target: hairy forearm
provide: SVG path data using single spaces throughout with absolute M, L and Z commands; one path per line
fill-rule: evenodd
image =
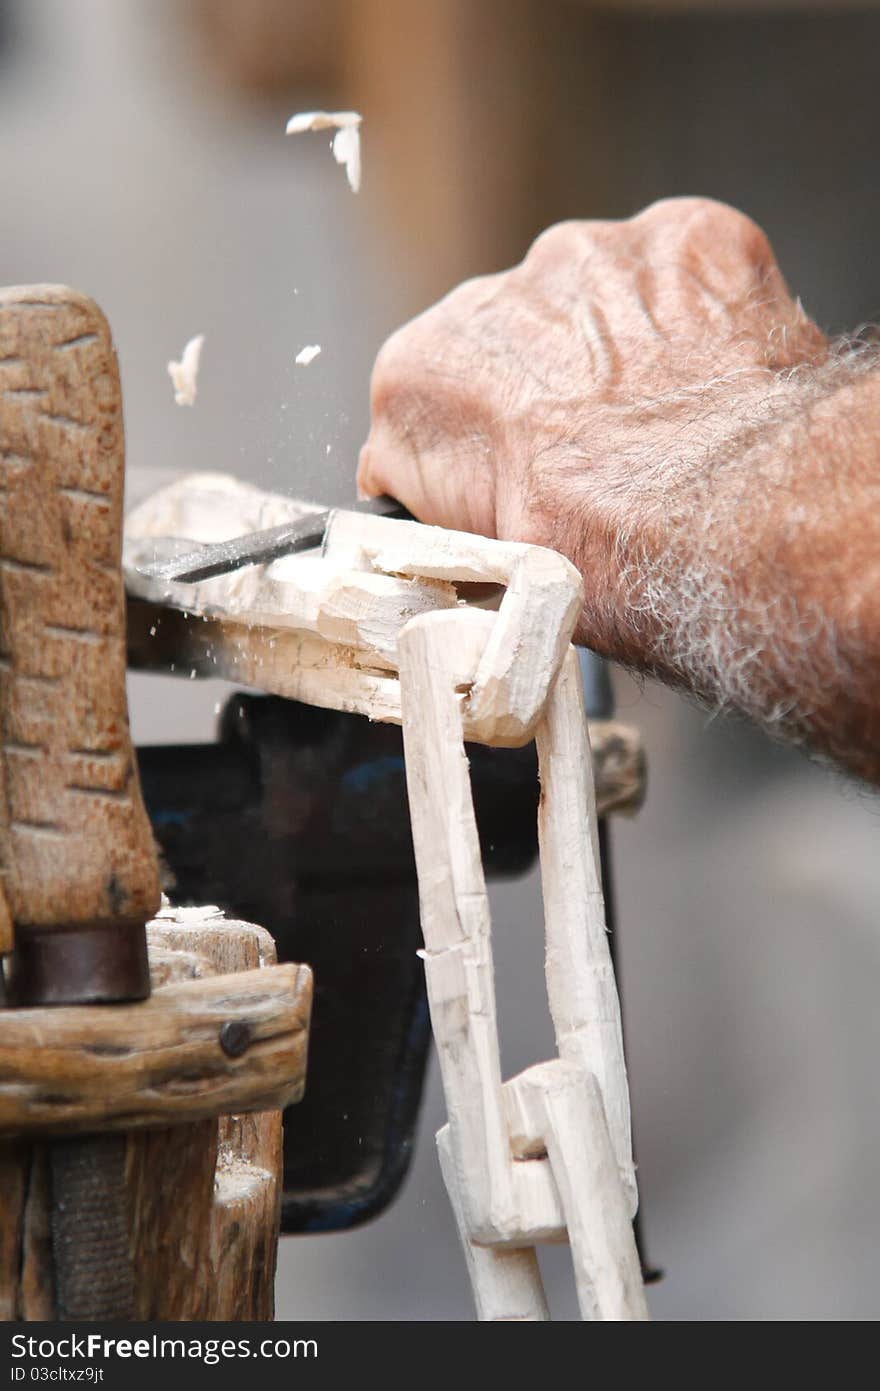
M 673 469 L 645 509 L 638 530 L 627 527 L 625 498 L 604 514 L 614 516 L 605 529 L 610 582 L 597 586 L 602 604 L 591 604 L 589 571 L 585 566 L 588 596 L 579 636 L 626 663 L 693 692 L 716 708 L 740 710 L 770 731 L 835 760 L 873 782 L 880 783 L 880 429 L 880 364 L 864 352 L 831 354 L 825 364 L 795 374 L 745 411 L 736 429 L 716 430 L 713 421 L 723 408 L 713 401 L 700 418 L 707 438 L 702 468 L 688 468 L 679 487 Z M 577 564 L 579 541 L 571 534 L 564 546 Z

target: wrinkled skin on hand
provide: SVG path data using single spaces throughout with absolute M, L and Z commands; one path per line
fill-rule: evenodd
M 684 568 L 695 514 L 712 510 L 707 484 L 767 421 L 777 387 L 800 365 L 822 362 L 827 340 L 789 293 L 764 232 L 742 213 L 706 199 L 672 199 L 655 204 L 627 222 L 566 222 L 544 232 L 514 270 L 469 281 L 392 336 L 378 354 L 371 386 L 372 426 L 360 459 L 358 482 L 362 494 L 391 493 L 426 522 L 554 547 L 568 556 L 584 574 L 587 600 L 578 636 L 600 650 L 643 665 L 650 660 L 624 611 L 621 578 L 633 555 L 651 558 L 677 548 Z

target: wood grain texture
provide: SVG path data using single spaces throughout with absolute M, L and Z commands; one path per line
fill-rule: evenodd
M 579 667 L 574 649 L 566 648 L 550 688 L 536 736 L 541 787 L 538 824 L 545 920 L 545 980 L 560 1057 L 502 1083 L 494 978 L 491 922 L 464 745 L 460 673 L 472 657 L 467 646 L 480 637 L 482 614 L 436 612 L 410 621 L 398 639 L 407 783 L 418 876 L 427 988 L 449 1120 L 437 1138 L 442 1170 L 463 1243 L 480 1319 L 544 1320 L 548 1311 L 533 1246 L 567 1239 L 572 1247 L 580 1307 L 584 1318 L 643 1318 L 647 1315 L 630 1220 L 637 1198 L 631 1150 L 629 1100 L 617 993 L 607 940 L 598 856 L 595 798 Z
M 27 1182 L 22 1225 L 20 1282 L 18 1299 L 19 1317 L 29 1321 L 45 1321 L 55 1318 L 54 1274 L 50 1220 L 50 1184 L 48 1147 L 40 1144 L 32 1146 L 27 1165 Z
M 349 687 L 352 701 L 374 699 L 370 717 L 385 718 L 376 676 L 395 666 L 398 634 L 418 613 L 454 608 L 456 583 L 492 584 L 503 588 L 497 614 L 484 612 L 483 642 L 469 647 L 472 668 L 461 671 L 468 738 L 494 745 L 520 745 L 531 739 L 552 679 L 570 639 L 584 595 L 579 572 L 561 555 L 551 550 L 361 513 L 334 510 L 326 527 L 321 560 L 295 555 L 193 584 L 152 579 L 139 568 L 161 537 L 182 538 L 195 495 L 205 508 L 200 539 L 225 540 L 248 530 L 255 505 L 264 510 L 278 504 L 272 495 L 250 489 L 250 506 L 234 521 L 228 516 L 229 497 L 243 494 L 235 479 L 194 475 L 176 482 L 142 502 L 126 519 L 125 565 L 129 593 L 204 617 L 218 615 L 240 627 L 260 629 L 255 650 L 251 639 L 249 658 L 239 649 L 242 677 L 251 662 L 261 669 L 277 645 L 292 688 L 283 692 L 320 704 L 338 705 L 336 692 Z M 352 679 L 353 668 L 362 668 L 367 681 Z M 211 653 L 216 675 L 219 654 Z M 292 641 L 278 642 L 290 630 Z
M 273 1109 L 128 1132 L 126 1142 L 126 1190 L 129 1206 L 131 1244 L 136 1281 L 136 1317 L 143 1320 L 266 1320 L 272 1318 L 281 1184 L 281 1112 Z M 0 1319 L 51 1320 L 55 1315 L 49 1219 L 50 1200 L 44 1144 L 5 1140 L 0 1146 Z M 148 930 L 154 975 L 173 982 L 220 980 L 222 988 L 239 966 L 251 974 L 275 972 L 275 950 L 270 934 L 251 924 L 226 920 L 216 911 L 170 910 Z
M 129 1134 L 126 1163 L 133 1259 L 136 1275 L 135 1300 L 136 1316 L 144 1320 L 208 1318 L 213 1293 L 208 1274 L 218 1152 L 218 1119 L 208 1118 L 195 1123 Z
M 532 1143 L 544 1145 L 564 1212 L 582 1318 L 606 1321 L 645 1321 L 648 1315 L 640 1264 L 634 1237 L 627 1191 L 619 1180 L 619 1171 L 597 1079 L 582 1067 L 559 1059 L 529 1068 L 510 1083 L 522 1129 Z
M 159 904 L 158 874 L 129 738 L 125 688 L 125 609 L 120 567 L 124 442 L 118 369 L 107 322 L 93 301 L 62 286 L 36 286 L 0 290 L 0 865 L 8 914 L 15 922 L 33 925 L 148 918 Z
M 18 1317 L 17 1296 L 21 1259 L 21 1242 L 29 1158 L 29 1149 L 25 1144 L 7 1143 L 0 1145 L 0 1193 L 2 1197 L 2 1220 L 0 1224 L 0 1319 L 6 1321 Z
M 374 570 L 385 574 L 453 582 L 495 583 L 505 587 L 496 615 L 483 612 L 484 641 L 473 649 L 473 670 L 462 676 L 463 712 L 468 738 L 486 744 L 519 746 L 533 737 L 549 688 L 570 641 L 583 600 L 583 583 L 574 566 L 561 554 L 542 547 L 489 539 L 412 522 L 340 511 L 333 516 L 325 537 L 324 554 L 329 562 Z
M 303 1094 L 312 977 L 308 967 L 286 964 L 261 970 L 173 983 L 154 993 L 149 1000 L 130 1005 L 65 1007 L 7 1010 L 0 1017 L 0 1134 L 52 1135 L 155 1126 L 234 1111 L 261 1110 L 288 1105 Z M 230 1033 L 236 1041 L 236 1053 L 224 1049 L 222 1039 Z
M 545 979 L 559 1056 L 597 1081 L 604 1105 L 604 1116 L 620 1171 L 620 1179 L 631 1217 L 637 1208 L 637 1190 L 632 1151 L 630 1105 L 618 992 L 608 943 L 596 823 L 597 819 L 581 681 L 576 655 L 571 649 L 564 660 L 537 737 L 541 793 L 538 816 L 542 890 L 545 914 Z
M 55 1318 L 54 1280 L 49 1214 L 50 1209 L 47 1155 L 45 1145 L 3 1141 L 0 1145 L 0 1320 L 48 1321 Z
M 329 523 L 322 557 L 293 556 L 189 585 L 146 578 L 138 568 L 164 539 L 219 541 L 302 515 L 304 505 L 219 474 L 198 474 L 183 478 L 147 497 L 126 519 L 126 573 L 130 596 L 129 649 L 133 665 L 240 681 L 279 695 L 395 723 L 402 720 L 398 677 L 398 637 L 406 624 L 423 612 L 452 611 L 477 615 L 468 628 L 463 626 L 456 677 L 466 738 L 487 743 L 522 743 L 533 729 L 566 648 L 581 595 L 580 580 L 564 558 L 544 549 L 338 510 Z M 637 809 L 644 791 L 644 764 L 638 732 L 612 722 L 597 722 L 592 728 L 599 812 Z M 468 608 L 455 599 L 461 584 L 496 585 L 501 593 L 498 613 Z
M 130 1135 L 128 1164 L 133 1193 L 132 1236 L 138 1280 L 138 1317 L 147 1320 L 269 1320 L 273 1315 L 282 1167 L 282 1120 L 280 1110 L 242 1114 Z M 148 928 L 152 971 L 185 980 L 208 975 L 215 971 L 255 970 L 273 966 L 277 957 L 271 935 L 255 925 L 226 919 L 215 909 L 165 910 Z
M 399 683 L 395 673 L 366 670 L 356 664 L 354 651 L 335 648 L 322 639 L 282 630 L 269 631 L 214 617 L 202 618 L 135 599 L 129 602 L 129 640 L 131 665 L 142 670 L 169 672 L 187 680 L 193 670 L 198 676 L 220 677 L 303 702 L 367 716 L 372 719 L 399 725 L 402 721 Z M 590 720 L 589 724 L 599 816 L 636 813 L 643 803 L 646 789 L 646 767 L 642 733 L 635 727 L 616 720 Z M 471 734 L 465 713 L 465 734 Z
M 272 1317 L 282 1181 L 282 1118 L 280 1110 L 253 1115 L 222 1117 L 220 1124 L 220 1142 L 217 1165 L 208 1259 L 212 1292 L 210 1319 L 264 1319 Z
M 452 1151 L 448 1124 L 437 1133 L 437 1145 L 441 1168 L 464 1252 L 479 1321 L 548 1321 L 550 1317 L 535 1246 L 516 1247 L 480 1245 L 472 1238 L 461 1197 L 461 1184 Z
M 4 883 L 0 879 L 0 957 L 11 952 L 14 946 L 14 925 L 11 910 L 8 902 Z M 0 981 L 0 994 L 2 994 L 2 981 Z M 0 806 L 2 806 L 2 794 L 0 794 Z
M 457 661 L 460 621 L 457 616 L 436 615 L 411 624 L 402 636 L 404 739 L 408 793 L 420 892 L 420 914 L 426 949 L 425 968 L 433 1029 L 449 1116 L 454 1163 L 468 1181 L 459 1188 L 466 1228 L 474 1240 L 492 1242 L 496 1237 L 509 1238 L 520 1224 L 511 1178 L 508 1138 L 503 1108 L 493 972 L 491 921 L 454 682 L 448 668 Z

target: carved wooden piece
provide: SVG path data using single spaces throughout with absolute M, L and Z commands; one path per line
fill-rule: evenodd
M 506 1250 L 567 1238 L 572 1246 L 579 1299 L 584 1318 L 646 1318 L 640 1270 L 630 1220 L 637 1203 L 629 1126 L 629 1102 L 617 996 L 604 925 L 589 751 L 576 656 L 570 649 L 550 690 L 537 739 L 542 790 L 539 831 L 545 912 L 547 990 L 561 1058 L 502 1085 L 496 1020 L 490 918 L 464 749 L 458 675 L 469 641 L 478 637 L 481 614 L 433 614 L 410 622 L 399 638 L 407 777 L 426 948 L 425 967 L 432 1018 L 450 1119 L 438 1138 L 443 1172 L 461 1231 L 481 1319 L 542 1319 L 547 1311 L 536 1261 L 506 1259 Z
M 375 516 L 336 511 L 325 535 L 322 566 L 315 572 L 313 559 L 294 556 L 194 584 L 149 580 L 138 571 L 137 561 L 151 559 L 150 541 L 168 535 L 177 510 L 181 518 L 171 535 L 179 538 L 191 512 L 190 492 L 206 500 L 213 489 L 198 475 L 169 486 L 140 505 L 126 520 L 126 575 L 130 593 L 206 616 L 219 611 L 227 620 L 296 630 L 297 648 L 287 651 L 288 668 L 369 665 L 375 671 L 394 663 L 394 636 L 419 610 L 450 607 L 452 582 L 486 582 L 507 586 L 473 669 L 465 673 L 468 737 L 483 743 L 521 745 L 531 737 L 546 695 L 549 676 L 555 671 L 571 636 L 582 599 L 581 577 L 564 557 L 543 548 L 483 538 Z M 253 511 L 264 512 L 266 495 L 229 482 L 219 492 L 217 513 L 222 519 L 230 490 L 242 502 L 237 523 L 222 521 L 196 539 L 225 540 L 250 528 Z M 345 611 L 340 613 L 336 595 L 346 584 L 350 590 Z M 358 602 L 357 582 L 360 574 L 370 575 Z M 369 630 L 382 633 L 381 647 L 370 642 Z M 375 576 L 392 582 L 376 587 Z M 523 633 L 530 633 L 528 648 L 521 641 Z M 264 637 L 262 651 L 272 643 Z
M 38 286 L 0 290 L 0 814 L 0 856 L 6 904 L 15 922 L 38 925 L 148 918 L 159 903 L 158 876 L 129 740 L 125 691 L 125 611 L 120 569 L 120 548 L 124 442 L 118 370 L 108 325 L 93 301 L 61 286 Z
M 522 742 L 545 698 L 548 679 L 563 657 L 579 583 L 570 565 L 549 551 L 379 518 L 337 511 L 330 525 L 323 556 L 291 556 L 266 567 L 255 566 L 195 584 L 157 582 L 140 574 L 137 563 L 179 545 L 224 539 L 301 516 L 305 506 L 220 475 L 192 475 L 158 491 L 135 509 L 126 522 L 126 574 L 131 595 L 129 633 L 130 658 L 136 666 L 225 678 L 281 695 L 394 723 L 402 722 L 397 664 L 397 636 L 408 621 L 424 611 L 463 610 L 455 586 L 478 580 L 507 588 L 497 614 L 481 610 L 483 626 L 460 671 L 460 683 L 469 690 L 460 712 L 467 738 L 490 743 Z M 644 765 L 638 732 L 615 722 L 592 723 L 599 813 L 636 810 L 644 792 Z M 497 714 L 507 700 L 518 713 Z
M 568 650 L 536 736 L 541 786 L 538 825 L 546 942 L 545 977 L 559 1055 L 581 1073 L 594 1077 L 602 1095 L 609 1134 L 632 1217 L 638 1204 L 631 1141 L 631 1119 L 619 1002 L 606 929 L 590 753 L 579 669 L 574 649 Z
M 542 1147 L 546 1152 L 565 1218 L 582 1318 L 594 1320 L 644 1320 L 648 1317 L 642 1275 L 631 1223 L 632 1212 L 627 1191 L 621 1182 L 599 1084 L 591 1071 L 560 1059 L 527 1069 L 510 1084 L 521 1132 L 525 1134 L 531 1147 Z
M 646 1311 L 631 1222 L 636 1196 L 619 1008 L 606 935 L 596 839 L 596 803 L 577 661 L 569 643 L 582 592 L 568 562 L 548 551 L 337 511 L 328 527 L 322 559 L 290 557 L 242 577 L 222 576 L 199 585 L 155 585 L 137 569 L 193 488 L 205 495 L 204 480 L 183 480 L 140 509 L 128 523 L 129 590 L 168 607 L 154 610 L 149 634 L 162 662 L 226 675 L 300 699 L 402 722 L 423 928 L 427 985 L 450 1120 L 438 1137 L 443 1171 L 463 1240 L 481 1319 L 544 1319 L 547 1309 L 533 1247 L 546 1241 L 570 1241 L 581 1309 L 585 1317 L 644 1319 Z M 546 984 L 560 1057 L 503 1083 L 496 1020 L 490 919 L 463 740 L 514 745 L 536 735 L 542 788 L 539 833 L 547 937 Z M 642 779 L 635 742 L 606 728 L 606 760 L 620 799 L 636 803 Z M 499 585 L 504 590 L 496 612 L 450 603 L 448 590 L 475 582 Z M 201 540 L 222 540 L 249 527 L 245 516 L 222 534 L 203 518 Z M 428 609 L 414 615 L 404 607 L 403 582 L 416 586 Z M 148 647 L 142 632 L 133 643 L 141 658 Z M 444 585 L 432 604 L 427 585 Z M 345 627 L 337 593 L 346 594 Z M 174 608 L 197 615 L 181 621 Z M 135 627 L 147 617 L 133 609 Z
M 518 1247 L 480 1245 L 472 1238 L 461 1196 L 461 1184 L 453 1158 L 449 1125 L 438 1131 L 437 1143 L 441 1169 L 455 1218 L 466 1261 L 479 1321 L 547 1321 L 550 1317 L 538 1264 L 537 1254 L 534 1246 Z

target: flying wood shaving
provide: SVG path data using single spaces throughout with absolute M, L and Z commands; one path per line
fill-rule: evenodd
M 306 131 L 328 129 L 339 129 L 357 127 L 361 124 L 362 118 L 360 113 L 350 111 L 332 112 L 315 111 L 296 114 L 289 119 L 286 128 L 286 134 L 294 134 Z
M 321 353 L 321 347 L 318 345 L 307 345 L 300 350 L 295 359 L 295 363 L 299 365 L 308 365 Z
M 336 129 L 332 147 L 336 162 L 345 166 L 349 183 L 353 193 L 359 190 L 361 180 L 360 127 L 362 119 L 360 113 L 349 111 L 331 113 L 316 111 L 295 114 L 287 123 L 286 134 L 293 134 L 315 130 Z
M 175 391 L 175 400 L 178 405 L 193 406 L 196 397 L 199 363 L 205 336 L 201 334 L 190 339 L 185 346 L 180 361 L 169 361 L 167 369 Z
M 353 192 L 357 193 L 360 187 L 361 175 L 360 135 L 358 127 L 346 127 L 338 130 L 333 140 L 332 149 L 336 163 L 344 165 L 349 184 Z

